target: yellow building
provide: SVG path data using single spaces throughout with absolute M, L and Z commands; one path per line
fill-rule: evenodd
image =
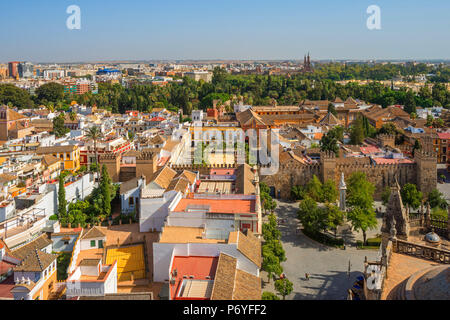
M 51 155 L 59 159 L 63 162 L 63 169 L 74 172 L 80 168 L 80 151 L 77 145 L 65 145 L 63 146 L 59 146 L 41 147 L 36 150 L 37 155 Z

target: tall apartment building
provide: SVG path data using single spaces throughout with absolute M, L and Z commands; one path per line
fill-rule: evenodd
M 18 68 L 19 62 L 15 61 L 11 62 L 8 63 L 9 76 L 13 78 L 17 78 L 18 74 Z
M 18 65 L 18 69 L 19 77 L 22 78 L 32 78 L 34 75 L 33 68 L 34 70 L 34 65 L 30 62 L 22 62 Z

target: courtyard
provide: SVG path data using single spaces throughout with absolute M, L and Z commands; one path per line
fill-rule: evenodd
M 290 300 L 312 299 L 325 300 L 342 300 L 347 298 L 347 290 L 351 288 L 357 277 L 362 274 L 365 257 L 374 261 L 378 254 L 378 250 L 357 250 L 354 242 L 359 239 L 359 234 L 349 233 L 347 228 L 343 228 L 342 233 L 346 233 L 346 249 L 337 249 L 323 245 L 307 237 L 297 230 L 299 226 L 297 215 L 298 203 L 277 201 L 278 206 L 275 212 L 278 218 L 282 244 L 286 252 L 287 261 L 283 262 L 282 266 L 288 279 L 293 282 L 293 292 L 285 299 Z M 263 291 L 275 292 L 273 280 L 267 284 L 267 273 L 262 272 L 263 284 Z M 371 231 L 368 236 L 372 236 L 378 233 L 381 226 L 381 218 L 379 222 L 378 230 Z M 305 280 L 305 273 L 309 273 L 309 280 Z M 348 274 L 349 266 L 350 260 L 350 275 Z

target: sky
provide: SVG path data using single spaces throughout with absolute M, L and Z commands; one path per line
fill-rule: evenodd
M 309 0 L 95 0 L 2 0 L 0 4 L 0 61 L 67 62 L 120 60 L 226 59 L 260 60 L 283 59 L 303 59 L 304 54 L 310 52 L 312 60 L 327 59 L 450 59 L 450 0 Z M 81 30 L 69 30 L 65 24 L 70 15 L 66 11 L 70 5 L 78 5 L 81 11 Z M 366 11 L 370 5 L 378 5 L 381 11 L 381 30 L 368 30 L 366 23 L 370 15 Z

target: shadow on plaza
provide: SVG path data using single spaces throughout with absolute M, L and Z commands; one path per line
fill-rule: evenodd
M 304 276 L 298 278 L 296 282 L 301 287 L 300 292 L 294 292 L 291 299 L 296 300 L 346 300 L 347 296 L 347 292 L 354 284 L 357 280 L 357 276 L 362 276 L 362 272 L 356 271 L 350 271 L 350 278 L 347 271 L 330 271 L 330 275 L 315 274 L 313 273 L 309 275 L 309 280 L 306 280 Z M 315 284 L 319 284 L 316 287 Z

